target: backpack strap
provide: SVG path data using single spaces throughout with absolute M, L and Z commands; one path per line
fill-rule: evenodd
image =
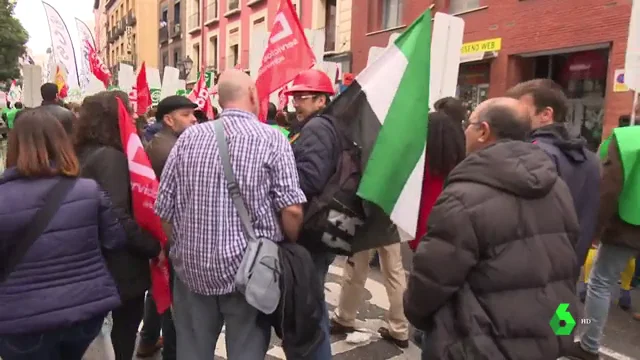
M 23 259 L 30 248 L 46 229 L 50 222 L 57 212 L 68 193 L 76 183 L 76 179 L 72 178 L 61 178 L 54 184 L 45 197 L 45 202 L 43 206 L 37 210 L 36 214 L 26 227 L 23 238 L 19 239 L 7 257 L 7 262 L 0 265 L 0 283 L 4 282 Z

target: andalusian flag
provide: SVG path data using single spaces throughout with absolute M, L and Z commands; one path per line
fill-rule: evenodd
M 346 129 L 349 136 L 362 147 L 364 173 L 357 193 L 361 198 L 379 206 L 402 231 L 411 237 L 415 234 L 420 203 L 425 157 L 429 104 L 431 29 L 431 11 L 427 10 L 369 66 L 358 75 L 350 86 L 327 108 L 327 112 L 337 118 Z

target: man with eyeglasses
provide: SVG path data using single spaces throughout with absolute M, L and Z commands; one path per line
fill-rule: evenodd
M 330 119 L 318 114 L 329 104 L 331 96 L 335 94 L 333 83 L 325 73 L 316 69 L 310 69 L 300 73 L 294 80 L 292 85 L 284 94 L 293 98 L 293 103 L 296 113 L 297 124 L 293 124 L 289 137 L 295 158 L 301 187 L 310 204 L 313 198 L 320 195 L 336 170 L 340 150 L 338 134 Z M 305 234 L 304 227 L 298 242 L 310 252 L 313 258 L 324 296 L 324 282 L 330 266 L 335 258 L 334 254 L 327 251 L 320 238 Z M 314 359 L 320 360 L 331 359 L 331 349 L 329 327 L 329 317 L 325 302 L 323 328 L 326 337 L 323 342 L 317 349 Z

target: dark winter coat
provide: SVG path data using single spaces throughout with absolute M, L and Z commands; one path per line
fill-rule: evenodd
M 109 202 L 94 181 L 86 179 L 78 179 L 40 237 L 33 243 L 22 260 L 0 286 L 0 335 L 40 332 L 62 328 L 102 315 L 119 306 L 120 302 L 116 285 L 106 266 L 102 251 L 114 251 L 125 246 L 126 237 L 123 229 L 111 212 Z M 34 179 L 23 178 L 13 168 L 7 170 L 0 178 L 0 255 L 0 259 L 7 254 L 2 252 L 10 243 L 19 239 L 37 212 L 44 204 L 44 199 L 56 182 L 57 177 Z
M 573 342 L 572 336 L 555 336 L 549 322 L 560 303 L 569 303 L 569 310 L 578 319 L 578 301 L 575 294 L 576 258 L 574 247 L 579 235 L 579 227 L 571 196 L 566 184 L 560 179 L 550 158 L 534 144 L 506 140 L 470 155 L 450 173 L 447 184 L 431 213 L 427 233 L 418 247 L 404 300 L 405 313 L 412 324 L 426 332 L 422 359 L 463 360 L 546 360 L 558 358 Z
M 279 248 L 279 254 L 282 271 L 280 282 L 281 292 L 280 302 L 275 312 L 268 317 L 277 335 L 282 341 L 283 349 L 288 359 L 297 360 L 309 358 L 324 339 L 325 335 L 321 327 L 324 308 L 324 297 L 320 290 L 323 287 L 319 283 L 313 260 L 307 250 L 302 246 L 288 242 L 281 242 Z
M 320 195 L 336 170 L 340 151 L 340 144 L 337 131 L 329 119 L 319 116 L 312 116 L 310 119 L 292 130 L 289 135 L 296 163 L 301 188 L 308 200 L 306 206 L 310 204 L 313 198 Z M 303 229 L 298 242 L 312 252 L 319 252 L 326 251 L 326 247 L 322 244 L 318 234 L 307 232 Z
M 599 194 L 600 176 L 600 161 L 596 154 L 587 149 L 585 140 L 581 138 L 571 138 L 563 124 L 553 124 L 535 130 L 531 135 L 533 142 L 541 147 L 551 158 L 554 162 L 559 175 L 567 184 L 572 195 L 573 201 L 580 226 L 580 236 L 576 246 L 578 266 L 583 265 L 594 238 L 600 204 L 599 197 L 594 194 Z
M 113 204 L 113 211 L 123 226 L 127 235 L 127 248 L 119 250 L 106 252 L 107 264 L 116 281 L 121 297 L 123 301 L 144 295 L 146 291 L 150 286 L 150 275 L 149 260 L 157 256 L 160 251 L 160 242 L 149 233 L 141 228 L 132 217 L 131 189 L 127 157 L 123 152 L 112 147 L 100 146 L 80 149 L 79 156 L 82 167 L 81 176 L 95 180 L 109 196 Z

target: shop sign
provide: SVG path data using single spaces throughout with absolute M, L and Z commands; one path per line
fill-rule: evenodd
M 616 92 L 625 92 L 629 91 L 629 90 L 628 86 L 624 83 L 625 70 L 623 69 L 616 69 L 614 73 L 614 80 L 613 91 Z
M 501 50 L 501 38 L 494 38 L 490 39 L 472 42 L 462 44 L 461 55 L 476 53 L 481 52 L 493 52 Z

